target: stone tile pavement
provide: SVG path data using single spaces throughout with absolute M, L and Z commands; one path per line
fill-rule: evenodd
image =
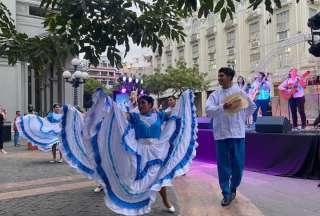
M 245 173 L 237 198 L 229 207 L 223 209 L 220 205 L 221 196 L 218 184 L 216 165 L 194 161 L 190 171 L 186 176 L 177 178 L 174 189 L 170 188 L 168 192 L 170 197 L 178 212 L 174 214 L 166 213 L 159 196 L 149 216 L 168 215 L 195 216 L 258 216 L 262 215 L 269 216 L 320 216 L 320 190 L 317 186 L 318 182 L 313 180 L 297 179 L 273 176 L 250 172 Z M 11 216 L 70 216 L 77 215 L 82 216 L 116 215 L 105 207 L 102 193 L 93 193 L 94 183 L 71 168 L 66 163 L 58 164 L 50 164 L 51 154 L 37 151 L 27 151 L 25 146 L 14 148 L 11 143 L 5 143 L 5 148 L 8 152 L 7 156 L 0 153 L 0 215 Z

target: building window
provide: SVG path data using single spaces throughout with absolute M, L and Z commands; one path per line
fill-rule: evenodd
M 208 27 L 212 27 L 215 26 L 215 16 L 213 12 L 211 13 L 209 13 L 208 17 L 207 15 Z
M 156 56 L 156 63 L 157 67 L 156 68 L 160 70 L 161 68 L 161 56 Z
M 209 38 L 208 39 L 208 53 L 214 53 L 215 51 L 215 38 L 213 37 Z
M 167 52 L 167 67 L 171 67 L 172 65 L 172 52 Z
M 251 54 L 250 57 L 250 63 L 254 63 L 259 62 L 260 58 L 260 53 L 253 53 L 255 54 Z
M 179 47 L 178 50 L 178 60 L 183 61 L 184 61 L 184 47 Z
M 198 64 L 199 54 L 199 44 L 197 43 L 193 43 L 192 46 L 192 56 L 193 64 Z
M 213 68 L 212 67 L 213 64 L 214 66 L 215 62 L 215 39 L 214 37 L 210 37 L 209 39 L 208 37 L 208 61 L 209 69 Z
M 44 17 L 45 15 L 46 14 L 44 9 L 37 6 L 29 6 L 29 15 L 41 17 Z
M 260 59 L 260 53 L 254 53 L 250 54 L 250 67 L 251 71 L 254 71 L 259 63 Z
M 277 15 L 277 36 L 278 40 L 283 40 L 287 38 L 288 38 L 289 24 L 289 10 L 285 11 L 284 11 L 278 14 Z
M 198 19 L 193 19 L 192 22 L 192 26 L 191 27 L 192 33 L 198 33 L 199 32 L 200 22 Z
M 108 63 L 106 61 L 102 61 L 101 66 L 104 67 L 108 67 Z
M 227 48 L 234 48 L 235 44 L 235 31 L 229 31 L 231 32 L 227 32 Z
M 278 32 L 278 39 L 279 41 L 284 40 L 287 38 L 288 38 L 288 31 L 284 31 L 282 32 Z
M 279 58 L 278 56 L 279 63 L 278 61 L 279 65 L 278 63 L 279 68 L 285 68 L 289 66 L 289 60 L 290 52 L 290 48 L 286 48 L 284 49 L 280 52 L 279 53 Z
M 260 32 L 259 26 L 259 22 L 256 22 L 249 25 L 249 41 L 254 41 L 259 39 L 259 30 Z

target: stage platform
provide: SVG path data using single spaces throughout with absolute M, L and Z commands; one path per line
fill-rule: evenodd
M 320 130 L 314 130 L 297 131 L 284 134 L 275 134 L 257 133 L 253 131 L 248 131 L 246 134 L 246 154 L 245 169 L 252 171 L 260 172 L 273 175 L 288 176 L 303 178 L 320 179 Z M 214 141 L 212 129 L 199 129 L 198 134 L 198 141 L 199 145 L 197 149 L 197 153 L 196 160 L 203 161 L 210 163 L 216 163 L 216 149 Z

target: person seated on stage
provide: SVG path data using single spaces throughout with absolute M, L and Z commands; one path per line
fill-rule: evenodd
M 252 99 L 254 100 L 257 107 L 254 113 L 253 114 L 253 122 L 255 123 L 257 119 L 259 109 L 261 109 L 262 116 L 266 116 L 268 115 L 267 111 L 268 109 L 268 105 L 270 101 L 270 93 L 271 85 L 267 78 L 266 74 L 262 72 L 259 72 L 257 78 L 253 84 L 252 86 L 253 92 L 251 96 Z
M 303 77 L 299 76 L 298 75 L 298 71 L 296 68 L 292 68 L 289 73 L 288 78 L 281 83 L 278 88 L 281 91 L 289 92 L 294 91 L 292 97 L 290 97 L 288 102 L 290 107 L 292 117 L 293 121 L 293 129 L 298 129 L 297 116 L 297 111 L 299 112 L 301 120 L 302 126 L 301 124 L 301 129 L 305 129 L 306 125 L 306 117 L 304 105 L 305 103 L 304 89 L 306 88 L 307 84 Z

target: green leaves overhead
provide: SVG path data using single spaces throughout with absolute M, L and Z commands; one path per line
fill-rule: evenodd
M 35 65 L 34 67 L 42 70 L 40 65 L 49 62 L 59 62 L 61 55 L 56 53 L 63 52 L 70 52 L 74 55 L 84 52 L 84 58 L 89 60 L 90 64 L 97 65 L 102 54 L 106 53 L 112 65 L 120 67 L 122 57 L 126 56 L 130 49 L 130 39 L 135 44 L 142 47 L 150 47 L 153 51 L 157 51 L 161 55 L 163 48 L 163 39 L 180 42 L 178 41 L 184 40 L 184 30 L 180 21 L 188 16 L 192 16 L 194 11 L 198 11 L 198 17 L 206 16 L 210 13 L 215 13 L 220 14 L 221 21 L 225 21 L 228 16 L 232 19 L 235 12 L 241 0 L 155 0 L 150 1 L 142 0 L 41 0 L 41 5 L 46 13 L 45 16 L 44 25 L 49 33 L 40 38 L 38 37 L 30 38 L 25 34 L 17 32 L 9 11 L 1 1 L 0 4 L 0 56 L 7 56 L 10 64 L 15 64 L 18 60 L 23 61 L 27 61 Z M 281 0 L 249 0 L 250 5 L 249 8 L 256 9 L 263 2 L 267 11 L 272 14 L 275 7 L 281 7 Z M 124 46 L 124 54 L 116 48 L 120 46 Z M 55 52 L 56 56 L 50 54 Z M 48 55 L 41 55 L 44 53 Z
M 14 22 L 12 18 L 11 19 L 11 14 L 10 12 L 5 5 L 1 2 L 0 3 L 0 29 L 1 27 L 0 36 L 0 40 L 4 39 L 2 38 L 6 38 L 10 37 L 16 32 L 15 27 L 13 23 Z
M 215 7 L 214 8 L 214 13 L 218 13 L 223 7 L 225 2 L 225 0 L 219 0 Z
M 197 4 L 198 12 L 198 16 L 199 18 L 203 16 L 205 17 L 210 13 L 220 14 L 221 21 L 225 21 L 226 16 L 228 15 L 232 19 L 234 14 L 236 11 L 237 5 L 242 1 L 240 0 L 200 0 L 198 6 Z M 281 0 L 249 0 L 249 9 L 255 10 L 260 4 L 264 3 L 266 11 L 273 15 L 274 7 L 279 8 L 281 8 Z M 194 7 L 190 5 L 195 4 L 198 2 L 194 0 L 177 0 L 179 8 L 183 10 L 185 14 L 189 15 L 191 14 Z M 297 4 L 301 0 L 296 0 Z M 314 0 L 310 0 L 312 4 L 313 2 L 314 4 Z
M 46 16 L 45 25 L 50 31 L 65 39 L 73 47 L 72 51 L 76 54 L 81 52 L 85 52 L 84 58 L 88 59 L 91 64 L 97 65 L 101 54 L 106 52 L 111 64 L 117 66 L 121 66 L 121 58 L 126 55 L 130 48 L 129 38 L 131 38 L 134 44 L 143 47 L 151 47 L 153 51 L 158 51 L 161 55 L 163 45 L 161 37 L 176 41 L 183 40 L 184 36 L 183 29 L 179 23 L 184 14 L 178 7 L 176 1 L 165 1 L 161 0 L 155 1 L 129 0 L 118 0 L 114 1 L 102 0 L 61 0 L 57 1 L 51 0 L 42 0 L 41 5 L 56 12 Z M 115 48 L 119 46 L 125 46 L 124 54 Z

